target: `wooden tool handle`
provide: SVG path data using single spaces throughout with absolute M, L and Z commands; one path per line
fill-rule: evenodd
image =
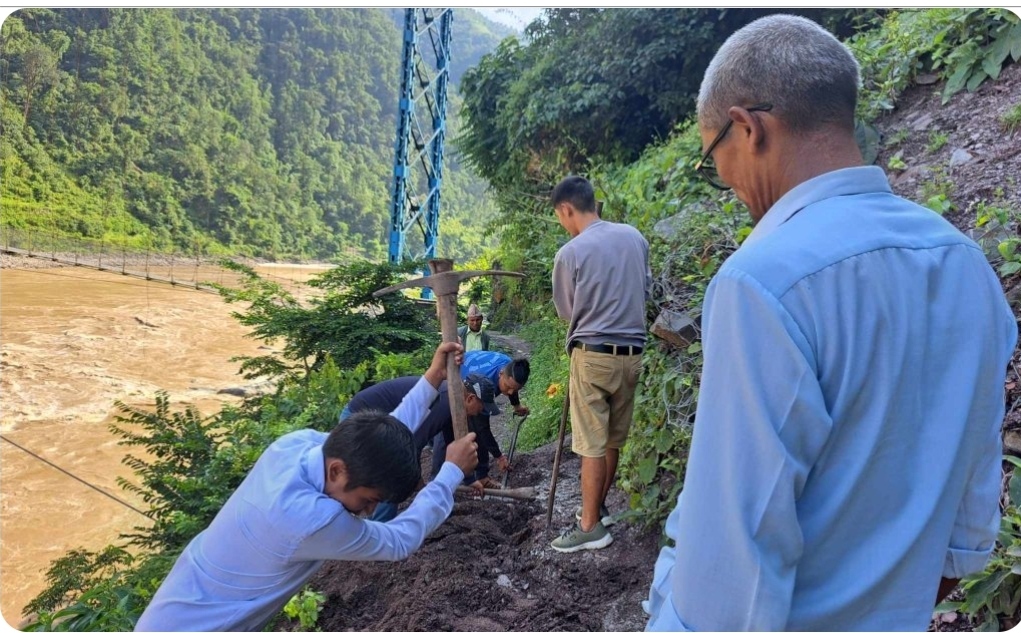
M 460 368 L 457 364 L 453 354 L 447 354 L 447 384 L 454 436 L 457 440 L 468 434 L 467 416 L 464 404 L 464 386 L 460 377 Z M 457 307 L 456 292 L 448 294 L 437 293 L 436 304 L 437 315 L 441 328 L 442 342 L 459 342 L 457 331 Z M 434 259 L 429 261 L 430 270 L 433 275 L 451 271 L 453 267 L 453 261 L 449 259 Z
M 532 487 L 523 487 L 525 488 L 502 489 L 485 489 L 485 496 L 501 497 L 522 500 L 531 500 L 536 498 L 536 490 Z M 458 486 L 456 491 L 460 493 L 470 494 L 475 495 L 475 489 L 468 486 Z
M 447 372 L 447 385 L 452 423 L 455 439 L 460 439 L 469 433 L 464 398 L 464 385 L 461 379 L 460 368 L 456 362 L 455 354 L 448 354 L 446 362 Z M 437 296 L 437 311 L 441 327 L 442 337 L 443 342 L 458 342 L 457 327 L 456 299 L 454 295 Z

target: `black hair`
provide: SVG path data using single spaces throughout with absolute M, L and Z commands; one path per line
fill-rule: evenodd
M 513 378 L 518 383 L 519 387 L 524 387 L 530 375 L 530 364 L 528 359 L 523 357 L 519 357 L 514 359 L 503 368 L 502 373 Z
M 585 213 L 596 213 L 595 193 L 593 187 L 589 181 L 583 177 L 574 175 L 566 177 L 555 186 L 551 194 L 551 202 L 554 207 L 564 202 L 570 203 L 575 210 Z
M 351 490 L 362 486 L 379 490 L 383 500 L 399 504 L 413 492 L 421 477 L 421 470 L 412 432 L 394 417 L 384 412 L 371 410 L 354 413 L 331 431 L 323 447 L 323 457 L 341 459 L 346 466 L 348 480 L 344 490 Z

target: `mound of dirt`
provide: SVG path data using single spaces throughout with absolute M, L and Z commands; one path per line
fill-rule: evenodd
M 326 564 L 312 581 L 313 588 L 328 597 L 317 624 L 324 630 L 425 631 L 546 631 L 642 630 L 647 619 L 639 604 L 647 597 L 658 546 L 658 535 L 622 523 L 610 528 L 615 543 L 603 550 L 564 554 L 553 551 L 548 543 L 573 522 L 573 515 L 580 502 L 578 458 L 569 450 L 569 438 L 561 464 L 552 527 L 547 530 L 545 513 L 554 448 L 552 444 L 516 459 L 508 487 L 534 486 L 539 499 L 529 502 L 459 499 L 449 519 L 427 538 L 422 548 L 408 560 L 397 563 L 362 563 L 340 562 Z M 627 508 L 622 492 L 611 492 L 610 511 L 620 512 Z

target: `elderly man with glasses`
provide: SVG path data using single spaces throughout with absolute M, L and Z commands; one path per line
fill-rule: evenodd
M 777 14 L 746 25 L 727 40 L 707 68 L 696 105 L 704 152 L 698 171 L 718 188 L 730 188 L 747 206 L 756 227 L 738 251 L 723 265 L 707 291 L 703 309 L 704 363 L 691 449 L 682 493 L 665 527 L 675 546 L 661 550 L 646 608 L 651 616 L 647 630 L 926 630 L 934 607 L 965 575 L 982 570 L 995 541 L 999 520 L 1004 372 L 1017 340 L 1017 325 L 983 251 L 939 215 L 893 194 L 881 168 L 864 165 L 853 134 L 859 72 L 857 63 L 845 46 L 813 21 Z

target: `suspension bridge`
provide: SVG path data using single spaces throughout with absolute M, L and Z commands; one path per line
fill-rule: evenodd
M 123 276 L 188 289 L 217 294 L 217 286 L 237 287 L 242 279 L 240 274 L 224 266 L 224 257 L 211 255 L 197 248 L 190 252 L 168 250 L 149 247 L 129 247 L 110 243 L 101 239 L 73 236 L 50 231 L 0 227 L 0 253 L 62 265 L 112 273 Z M 293 293 L 300 289 L 304 294 L 308 289 L 303 280 L 267 272 L 263 265 L 258 276 L 278 284 Z M 298 262 L 292 266 L 307 266 L 312 262 Z M 12 267 L 21 267 L 15 262 Z M 241 261 L 239 257 L 230 260 Z

